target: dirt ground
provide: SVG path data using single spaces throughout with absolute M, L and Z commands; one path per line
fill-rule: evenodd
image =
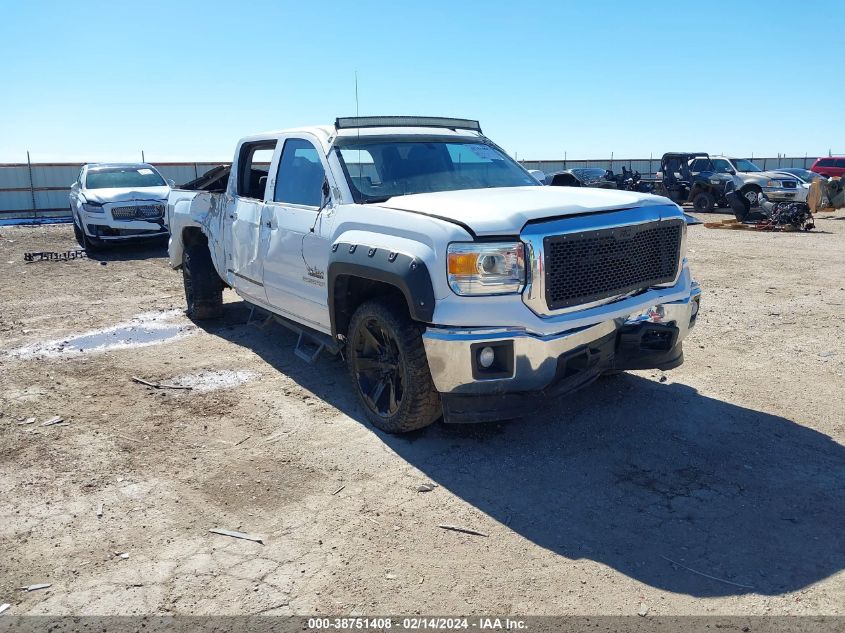
M 395 437 L 376 431 L 364 421 L 341 362 L 328 356 L 309 366 L 293 356 L 295 337 L 276 325 L 247 324 L 249 313 L 239 298 L 227 290 L 225 321 L 198 329 L 184 315 L 180 274 L 168 268 L 162 246 L 125 249 L 78 261 L 24 263 L 24 252 L 75 248 L 71 226 L 0 227 L 0 599 L 11 604 L 10 614 L 633 614 L 646 607 L 650 614 L 845 614 L 845 218 L 841 215 L 819 221 L 814 233 L 762 233 L 689 228 L 689 260 L 704 289 L 703 311 L 686 347 L 686 364 L 672 372 L 645 371 L 604 378 L 532 419 L 482 426 L 436 425 L 411 436 Z M 210 533 L 213 528 L 238 530 L 262 537 L 263 544 Z M 194 389 L 154 389 L 132 381 L 132 376 Z M 484 531 L 486 537 L 441 530 L 441 522 Z M 105 329 L 100 335 L 72 343 L 68 337 Z M 128 331 L 144 345 L 117 344 Z M 25 592 L 19 587 L 50 582 L 50 588 Z M 64 422 L 42 426 L 55 415 Z

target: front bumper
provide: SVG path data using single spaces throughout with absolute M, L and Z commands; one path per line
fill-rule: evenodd
M 166 216 L 164 212 L 165 205 L 163 201 L 149 200 L 108 202 L 103 205 L 101 212 L 91 212 L 83 209 L 79 210 L 80 219 L 86 233 L 89 237 L 105 241 L 117 241 L 150 238 L 167 235 Z M 126 207 L 140 207 L 138 206 L 155 207 L 161 207 L 161 214 L 150 217 L 118 217 L 115 213 Z
M 668 369 L 683 363 L 682 342 L 695 322 L 700 304 L 701 289 L 694 281 L 688 296 L 680 300 L 649 306 L 629 315 L 550 335 L 540 336 L 516 329 L 442 328 L 431 327 L 422 335 L 434 385 L 441 392 L 446 421 L 479 421 L 520 417 L 542 402 L 538 395 L 559 396 L 584 386 L 602 374 L 614 370 L 659 368 Z M 486 347 L 494 349 L 498 359 L 487 371 L 479 365 L 479 353 Z
M 81 219 L 87 236 L 104 241 L 119 241 L 137 239 L 146 239 L 169 235 L 163 220 L 154 221 L 138 220 L 127 221 L 115 220 L 102 214 L 83 213 Z
M 762 191 L 768 200 L 773 201 L 790 201 L 800 199 L 798 188 L 763 187 Z

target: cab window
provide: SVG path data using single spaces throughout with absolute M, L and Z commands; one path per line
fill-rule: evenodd
M 277 142 L 276 140 L 271 140 L 252 143 L 246 143 L 241 147 L 238 164 L 237 194 L 242 197 L 263 200 L 269 168 Z
M 285 141 L 280 159 L 275 185 L 273 200 L 277 202 L 316 207 L 321 205 L 323 184 L 325 180 L 325 173 L 317 150 L 309 141 L 294 138 Z

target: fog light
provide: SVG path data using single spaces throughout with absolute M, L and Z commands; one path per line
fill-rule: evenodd
M 479 353 L 478 360 L 479 364 L 484 368 L 490 368 L 493 364 L 495 360 L 495 352 L 492 347 L 487 347 L 483 348 Z

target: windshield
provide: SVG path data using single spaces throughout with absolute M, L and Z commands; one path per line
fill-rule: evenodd
M 540 186 L 538 182 L 514 161 L 496 148 L 483 142 L 471 140 L 402 138 L 376 139 L 344 138 L 336 148 L 356 202 L 362 203 L 383 201 L 391 197 L 419 193 L 499 187 Z
M 743 172 L 758 172 L 762 171 L 760 168 L 750 161 L 743 159 L 734 159 L 734 163 L 738 171 Z
M 603 169 L 595 168 L 575 168 L 570 171 L 581 180 L 595 180 L 604 178 L 607 172 Z
M 799 168 L 789 168 L 781 170 L 782 171 L 788 173 L 796 177 L 805 182 L 811 182 L 822 177 L 820 175 L 808 170 Z
M 154 169 L 147 167 L 115 167 L 93 168 L 88 171 L 86 178 L 86 189 L 117 188 L 138 188 L 166 186 L 164 180 Z

